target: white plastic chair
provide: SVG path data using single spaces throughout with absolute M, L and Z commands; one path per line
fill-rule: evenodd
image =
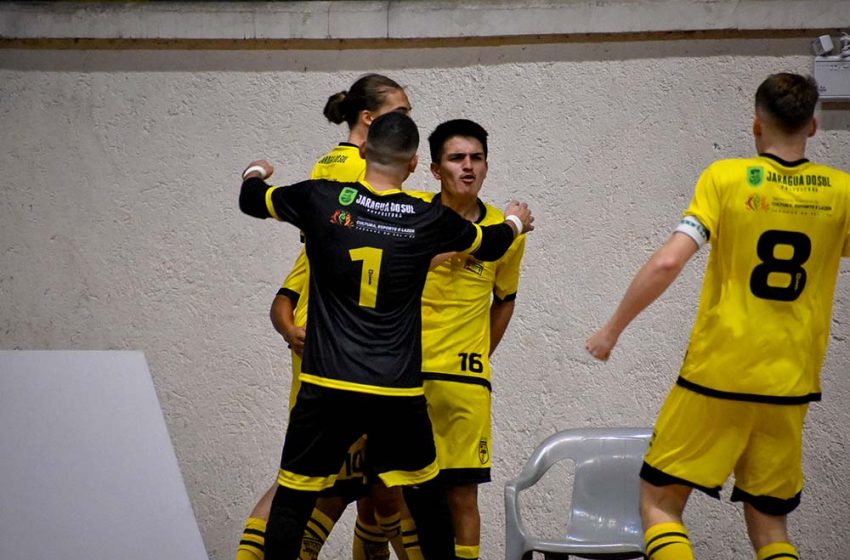
M 643 534 L 638 504 L 639 472 L 651 434 L 650 428 L 588 428 L 564 430 L 549 437 L 538 446 L 518 477 L 505 484 L 506 530 L 506 560 L 531 560 L 533 551 L 543 553 L 545 560 L 565 559 L 572 555 L 583 558 L 604 559 L 620 559 L 643 558 Z M 570 510 L 564 536 L 556 541 L 530 535 L 524 524 L 519 511 L 518 494 L 532 486 L 556 463 L 563 460 L 574 460 L 575 467 Z

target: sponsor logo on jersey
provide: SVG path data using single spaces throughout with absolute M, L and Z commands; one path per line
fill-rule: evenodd
M 344 187 L 341 191 L 338 198 L 338 202 L 344 206 L 348 206 L 352 204 L 356 198 L 357 193 L 356 189 L 349 187 Z
M 759 166 L 752 167 L 747 167 L 747 179 L 749 186 L 755 188 L 761 186 L 764 181 L 764 168 Z
M 769 182 L 778 184 L 787 190 L 804 190 L 813 192 L 817 192 L 817 187 L 831 187 L 830 177 L 826 176 L 811 174 L 806 175 L 798 174 L 787 175 L 769 171 L 765 179 Z
M 746 203 L 746 208 L 752 211 L 757 211 L 762 210 L 766 211 L 769 210 L 770 206 L 767 196 L 755 194 L 748 197 Z
M 338 210 L 333 213 L 330 220 L 330 223 L 347 227 L 353 227 L 353 222 L 351 213 L 345 210 Z
M 485 268 L 484 264 L 480 262 L 475 259 L 470 257 L 465 261 L 464 266 L 465 269 L 479 276 L 483 275 Z
M 316 163 L 326 165 L 333 164 L 341 164 L 346 162 L 348 158 L 348 155 L 335 154 L 328 154 L 322 158 Z
M 400 217 L 405 214 L 414 214 L 415 210 L 412 204 L 387 201 L 377 201 L 363 194 L 359 194 L 356 198 L 356 203 L 361 206 L 367 209 L 370 213 L 387 217 Z
M 370 221 L 361 217 L 357 221 L 356 229 L 393 237 L 398 237 L 415 238 L 416 231 L 412 228 L 408 228 L 397 226 L 390 224 L 381 224 Z
M 488 440 L 484 439 L 479 440 L 478 452 L 478 456 L 481 464 L 486 464 L 489 460 L 490 457 L 489 452 Z

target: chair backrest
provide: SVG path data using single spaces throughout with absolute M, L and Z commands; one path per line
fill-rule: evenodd
M 635 542 L 642 544 L 642 529 L 638 506 L 638 476 L 647 444 L 647 438 L 620 435 L 612 436 L 603 434 L 598 437 L 587 438 L 571 442 L 572 458 L 575 462 L 575 474 L 570 515 L 567 528 L 567 537 L 580 541 L 609 540 L 613 542 Z
M 610 554 L 612 558 L 623 554 L 638 553 L 642 548 L 643 534 L 638 507 L 638 488 L 639 472 L 651 433 L 650 428 L 587 428 L 565 430 L 552 435 L 539 445 L 516 479 L 507 483 L 505 489 L 506 511 L 506 552 L 508 560 L 521 560 L 530 550 L 567 554 Z M 570 511 L 563 539 L 559 541 L 548 540 L 531 536 L 523 525 L 518 506 L 517 494 L 535 484 L 556 462 L 570 459 L 575 465 Z

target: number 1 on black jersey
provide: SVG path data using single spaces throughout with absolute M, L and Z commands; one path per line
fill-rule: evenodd
M 360 248 L 348 250 L 353 262 L 359 261 L 363 262 L 361 272 L 360 291 L 358 304 L 363 307 L 375 308 L 376 304 L 378 285 L 382 255 L 383 250 L 373 247 L 360 247 Z

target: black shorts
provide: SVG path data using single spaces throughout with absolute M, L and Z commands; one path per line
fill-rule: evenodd
M 310 383 L 303 383 L 291 412 L 283 449 L 278 481 L 281 485 L 299 490 L 322 491 L 333 486 L 349 448 L 361 435 L 366 434 L 366 452 L 369 471 L 377 476 L 388 486 L 420 484 L 435 477 L 438 472 L 433 434 L 424 396 L 387 396 L 328 388 Z

